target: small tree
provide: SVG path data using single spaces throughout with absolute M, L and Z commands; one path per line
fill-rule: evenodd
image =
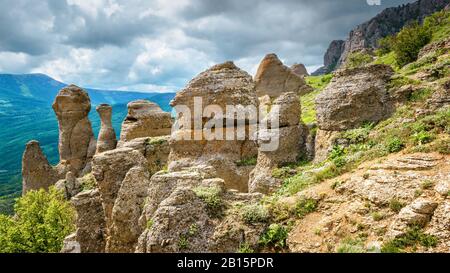
M 11 253 L 34 253 L 59 252 L 62 247 L 64 238 L 74 230 L 75 213 L 69 202 L 65 200 L 63 194 L 59 191 L 52 187 L 48 192 L 43 190 L 35 191 L 31 191 L 17 200 L 15 207 L 16 216 L 12 216 L 0 215 L 0 252 Z
M 431 41 L 432 36 L 432 32 L 428 27 L 419 25 L 417 22 L 415 22 L 403 28 L 396 36 L 395 41 L 393 45 L 393 49 L 396 55 L 397 63 L 402 66 L 417 60 L 418 54 L 421 48 L 422 48 Z

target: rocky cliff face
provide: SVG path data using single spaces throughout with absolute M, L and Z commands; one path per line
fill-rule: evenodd
M 315 76 L 320 75 L 327 74 L 331 72 L 336 68 L 343 53 L 345 46 L 345 41 L 341 40 L 335 40 L 330 43 L 330 44 L 324 56 L 324 66 L 323 66 L 311 74 Z
M 333 71 L 341 66 L 345 61 L 348 55 L 352 52 L 359 51 L 365 49 L 377 49 L 377 41 L 381 38 L 397 33 L 407 24 L 415 20 L 421 21 L 423 18 L 435 12 L 443 9 L 449 4 L 447 0 L 421 0 L 416 2 L 396 7 L 386 9 L 370 20 L 364 23 L 359 25 L 350 32 L 348 38 L 344 41 L 332 41 L 324 57 L 324 66 L 312 74 L 317 75 L 325 74 Z

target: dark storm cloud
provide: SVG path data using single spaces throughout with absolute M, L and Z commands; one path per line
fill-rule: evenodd
M 413 1 L 409 0 L 381 0 L 381 6 L 369 6 L 366 0 L 181 0 L 174 1 L 160 0 L 51 0 L 44 1 L 23 0 L 0 0 L 0 72 L 43 72 L 62 80 L 93 87 L 156 90 L 164 90 L 180 88 L 193 76 L 210 65 L 225 60 L 235 60 L 238 65 L 252 73 L 265 53 L 276 52 L 285 63 L 303 62 L 310 68 L 321 65 L 324 52 L 332 39 L 345 39 L 351 29 L 372 17 L 383 9 Z

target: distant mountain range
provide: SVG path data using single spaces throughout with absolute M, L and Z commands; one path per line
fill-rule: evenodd
M 68 84 L 57 81 L 46 75 L 40 74 L 28 74 L 22 75 L 0 74 L 0 129 L 0 177 L 0 212 L 10 210 L 11 197 L 17 196 L 21 190 L 21 158 L 26 143 L 31 140 L 38 140 L 49 161 L 53 164 L 57 163 L 59 158 L 58 151 L 58 123 L 51 106 L 59 90 Z M 166 111 L 171 111 L 169 103 L 176 93 L 149 93 L 86 89 L 91 99 L 92 106 L 90 117 L 95 134 L 99 132 L 100 121 L 95 109 L 96 104 L 107 103 L 113 106 L 113 126 L 119 136 L 121 124 L 126 115 L 128 102 L 139 99 L 147 99 L 158 104 Z

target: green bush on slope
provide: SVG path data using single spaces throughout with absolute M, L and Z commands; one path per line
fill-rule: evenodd
M 36 253 L 59 252 L 62 247 L 64 238 L 72 232 L 75 228 L 74 221 L 75 217 L 75 213 L 69 202 L 65 200 L 63 194 L 52 187 L 48 192 L 42 190 L 29 192 L 25 195 L 17 200 L 15 207 L 15 217 L 0 215 L 0 252 L 9 253 Z

